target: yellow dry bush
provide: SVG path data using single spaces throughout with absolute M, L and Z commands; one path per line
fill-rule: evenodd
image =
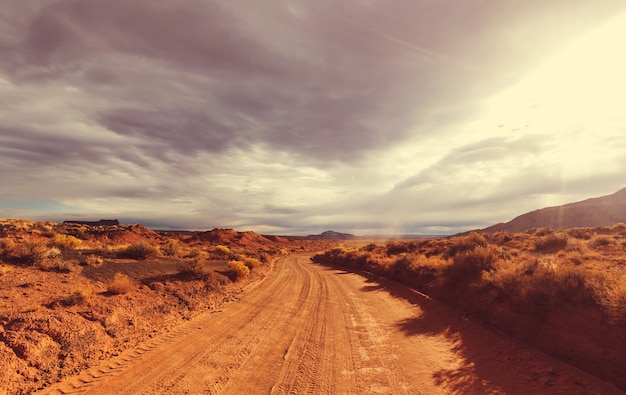
M 62 234 L 56 234 L 52 240 L 51 245 L 58 248 L 62 250 L 74 250 L 78 248 L 82 244 L 82 240 L 70 235 Z
M 615 243 L 615 239 L 613 237 L 606 235 L 597 235 L 590 240 L 589 243 L 592 247 L 601 247 L 610 245 L 614 243 Z
M 118 272 L 114 276 L 113 280 L 110 281 L 107 285 L 107 291 L 112 294 L 124 294 L 130 292 L 134 287 L 134 282 L 127 275 Z
M 180 255 L 181 250 L 179 241 L 175 239 L 170 239 L 161 249 L 162 253 L 167 256 L 176 257 Z
M 228 264 L 229 268 L 234 272 L 235 272 L 237 281 L 240 281 L 244 279 L 250 274 L 250 270 L 243 262 L 239 261 L 229 261 Z
M 487 242 L 484 236 L 476 232 L 471 232 L 469 235 L 456 239 L 446 252 L 446 256 L 453 257 L 458 254 L 467 252 L 479 247 L 483 247 L 487 246 Z
M 545 235 L 541 236 L 534 240 L 535 251 L 543 253 L 553 253 L 562 250 L 566 248 L 568 244 L 568 235 L 565 233 L 550 233 Z
M 480 277 L 482 272 L 491 270 L 502 255 L 502 251 L 498 247 L 492 246 L 478 246 L 473 249 L 458 253 L 454 255 L 452 263 L 445 268 L 445 276 L 453 283 L 470 282 Z
M 78 285 L 66 300 L 66 304 L 71 305 L 79 305 L 87 303 L 91 301 L 94 296 L 94 292 L 92 288 L 86 285 Z
M 133 259 L 138 260 L 144 260 L 156 256 L 158 253 L 158 248 L 151 244 L 145 241 L 140 241 L 129 246 L 117 254 L 121 258 Z
M 227 246 L 221 245 L 217 245 L 213 247 L 212 251 L 215 255 L 225 257 L 229 255 L 230 255 L 231 251 Z
M 33 238 L 26 238 L 18 243 L 16 243 L 11 254 L 11 259 L 16 263 L 22 265 L 34 265 L 41 262 L 45 257 L 48 251 L 48 249 L 45 242 L 39 239 Z
M 261 263 L 258 259 L 250 257 L 247 257 L 243 258 L 243 263 L 251 270 L 252 270 L 259 267 L 261 264 Z
M 615 323 L 619 321 L 626 321 L 626 275 L 619 272 L 613 271 L 608 273 L 601 273 L 597 272 L 587 277 L 587 283 L 592 292 L 593 296 L 596 301 L 602 308 L 611 323 Z

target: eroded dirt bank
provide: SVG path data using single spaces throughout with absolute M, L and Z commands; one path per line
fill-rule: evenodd
M 224 394 L 261 393 L 412 394 L 476 393 L 509 394 L 620 394 L 618 389 L 566 364 L 524 346 L 400 284 L 310 263 L 307 254 L 278 259 L 274 270 L 251 292 L 247 292 L 235 303 L 229 303 L 219 311 L 200 315 L 165 335 L 156 337 L 95 367 L 46 389 L 45 393 L 135 394 L 178 393 L 216 393 Z

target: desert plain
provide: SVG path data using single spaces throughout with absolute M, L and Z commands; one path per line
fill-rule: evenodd
M 564 229 L 536 228 L 523 232 L 476 232 L 450 237 L 384 240 L 353 237 L 280 237 L 223 229 L 199 232 L 158 232 L 139 225 L 96 226 L 4 219 L 0 224 L 0 391 L 8 394 L 45 393 L 133 394 L 184 393 L 446 394 L 450 393 L 539 394 L 623 393 L 626 348 L 625 225 Z

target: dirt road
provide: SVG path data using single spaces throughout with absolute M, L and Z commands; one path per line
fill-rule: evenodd
M 239 300 L 228 304 L 221 311 L 202 315 L 169 333 L 74 377 L 48 388 L 45 393 L 134 394 L 436 394 L 462 393 L 551 394 L 622 393 L 615 388 L 570 366 L 527 348 L 403 286 L 371 276 L 351 273 L 310 263 L 308 255 L 295 255 L 278 260 L 273 271 Z

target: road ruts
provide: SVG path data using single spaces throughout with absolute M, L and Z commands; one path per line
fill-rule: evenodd
M 529 349 L 401 285 L 364 274 L 356 274 L 311 263 L 307 254 L 279 258 L 273 269 L 261 283 L 248 291 L 236 302 L 229 303 L 220 312 L 204 314 L 167 333 L 84 372 L 45 389 L 42 393 L 53 394 L 374 394 L 529 394 L 620 394 L 619 390 L 566 364 Z

